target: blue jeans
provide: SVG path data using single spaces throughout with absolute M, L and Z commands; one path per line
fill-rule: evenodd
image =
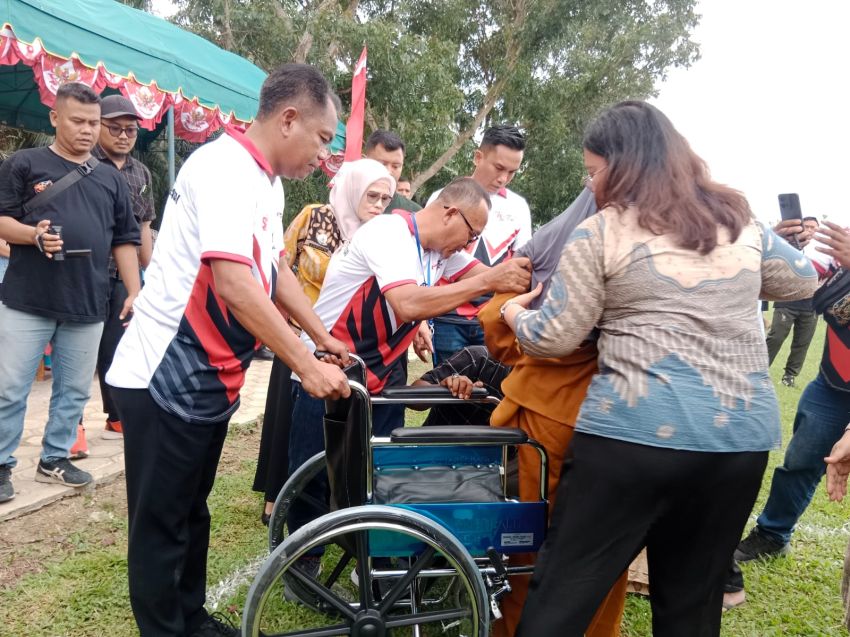
M 314 455 L 325 449 L 324 424 L 325 405 L 324 400 L 313 398 L 303 388 L 301 383 L 293 380 L 292 384 L 293 400 L 293 409 L 289 443 L 289 460 L 290 476 Z M 393 429 L 404 426 L 404 405 L 375 405 L 372 409 L 373 436 L 388 436 Z M 324 511 L 319 507 L 309 505 L 306 498 L 299 498 L 292 503 L 287 520 L 287 527 L 291 533 L 321 515 Z M 327 503 L 329 498 L 329 486 L 326 472 L 322 471 L 302 492 L 317 502 Z
M 41 460 L 48 462 L 67 457 L 76 436 L 76 426 L 89 399 L 103 323 L 84 323 L 59 321 L 12 309 L 0 303 L 0 465 L 15 466 L 17 462 L 13 455 L 19 444 L 23 431 L 27 400 L 40 361 L 46 346 L 52 342 L 52 391 L 42 443 Z
M 433 341 L 435 357 L 435 367 L 465 347 L 472 345 L 484 345 L 484 334 L 477 320 L 473 319 L 461 324 L 435 320 L 434 327 Z
M 775 468 L 767 503 L 757 521 L 758 532 L 770 539 L 784 544 L 789 542 L 796 524 L 810 502 L 826 468 L 823 458 L 828 455 L 836 441 L 841 438 L 850 419 L 850 393 L 831 388 L 825 381 L 823 375 L 819 375 L 806 387 L 800 399 L 793 427 L 793 434 L 786 450 L 783 465 Z

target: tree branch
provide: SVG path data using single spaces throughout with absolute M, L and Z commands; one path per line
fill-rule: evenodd
M 308 21 L 303 34 L 297 46 L 293 55 L 293 61 L 299 63 L 305 63 L 314 42 L 312 31 L 319 17 L 329 9 L 334 4 L 335 0 L 323 0 Z
M 368 124 L 372 131 L 378 130 L 380 128 L 378 125 L 377 120 L 371 107 L 367 100 L 364 111 L 364 118 L 367 124 Z
M 345 16 L 351 19 L 355 17 L 359 4 L 359 0 L 350 0 L 348 6 L 345 11 Z
M 482 104 L 469 126 L 459 134 L 449 147 L 427 169 L 416 175 L 411 184 L 411 190 L 414 192 L 444 167 L 457 153 L 464 144 L 470 139 L 500 98 L 506 84 L 508 74 L 490 86 Z
M 224 0 L 223 4 L 224 12 L 222 30 L 223 40 L 222 45 L 225 50 L 232 51 L 234 50 L 234 41 L 230 16 L 230 0 Z
M 506 66 L 503 75 L 489 86 L 481 106 L 469 126 L 463 130 L 445 152 L 438 157 L 429 167 L 414 177 L 411 183 L 411 189 L 414 193 L 418 188 L 432 177 L 449 162 L 482 124 L 502 95 L 519 59 L 521 47 L 518 37 L 524 23 L 527 14 L 524 0 L 519 0 L 519 6 L 515 6 L 513 29 L 510 32 L 509 39 L 506 45 Z

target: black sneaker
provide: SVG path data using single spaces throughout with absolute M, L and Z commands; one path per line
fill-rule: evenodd
M 783 556 L 790 552 L 790 548 L 788 543 L 783 543 L 770 539 L 758 532 L 758 528 L 754 528 L 747 537 L 740 542 L 734 553 L 734 559 L 740 562 L 745 562 L 763 558 Z
M 190 637 L 241 637 L 241 630 L 234 625 L 229 617 L 221 613 L 212 613 L 198 629 L 192 633 Z
M 6 502 L 12 500 L 15 496 L 15 492 L 11 480 L 11 468 L 7 465 L 0 465 L 0 503 Z
M 260 360 L 272 361 L 275 355 L 267 346 L 263 346 L 258 350 L 256 351 L 254 357 Z
M 781 380 L 782 384 L 788 387 L 795 387 L 795 377 L 787 374 L 783 376 Z
M 62 458 L 52 462 L 47 462 L 40 460 L 38 464 L 36 473 L 35 480 L 39 482 L 50 483 L 57 483 L 77 488 L 82 487 L 88 484 L 92 481 L 92 476 L 88 473 L 78 468 L 67 459 Z
M 293 602 L 298 602 L 314 610 L 318 610 L 319 601 L 314 594 L 299 581 L 295 577 L 284 574 L 284 599 Z M 321 556 L 306 555 L 299 558 L 295 564 L 289 568 L 296 568 L 312 578 L 317 580 L 321 572 Z

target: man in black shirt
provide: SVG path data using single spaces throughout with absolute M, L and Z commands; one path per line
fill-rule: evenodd
M 10 262 L 0 294 L 0 492 L 0 503 L 14 497 L 10 472 L 17 462 L 13 455 L 22 436 L 27 397 L 41 356 L 48 342 L 53 345 L 53 387 L 36 480 L 80 487 L 91 481 L 91 476 L 68 461 L 68 455 L 83 408 L 88 400 L 107 305 L 109 256 L 111 252 L 129 292 L 121 316 L 126 318 L 141 287 L 135 246 L 139 244 L 139 228 L 133 216 L 126 180 L 111 166 L 93 161 L 90 155 L 100 129 L 100 98 L 84 84 L 69 83 L 60 87 L 50 117 L 57 134 L 51 146 L 14 152 L 0 167 L 0 236 L 11 244 Z M 80 176 L 76 181 L 60 183 L 69 173 Z M 54 195 L 35 199 L 41 192 L 47 193 L 55 187 Z
M 146 268 L 150 262 L 152 251 L 151 223 L 156 217 L 154 206 L 151 174 L 147 167 L 130 154 L 136 143 L 139 127 L 138 122 L 140 118 L 130 100 L 120 95 L 110 95 L 101 100 L 101 129 L 98 143 L 91 153 L 100 160 L 115 167 L 126 180 L 129 187 L 133 213 L 140 228 L 141 238 L 139 257 L 141 268 Z M 108 385 L 103 380 L 111 364 L 119 341 L 124 331 L 124 322 L 119 316 L 128 293 L 113 258 L 109 260 L 110 290 L 108 312 L 98 353 L 97 372 L 99 378 L 104 411 L 107 415 L 105 429 L 102 435 L 103 439 L 123 439 L 122 426 Z

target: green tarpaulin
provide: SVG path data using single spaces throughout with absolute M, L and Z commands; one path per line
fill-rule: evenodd
M 132 75 L 139 84 L 155 81 L 159 89 L 171 93 L 181 92 L 188 99 L 197 98 L 202 106 L 219 107 L 226 116 L 231 112 L 240 120 L 250 120 L 255 116 L 260 86 L 267 74 L 247 60 L 221 49 L 204 39 L 157 17 L 110 0 L 0 0 L 0 21 L 10 26 L 18 40 L 29 43 L 39 39 L 47 53 L 66 58 L 75 53 L 86 67 L 95 68 L 100 62 L 108 72 L 126 77 Z M 0 66 L 0 119 L 8 125 L 35 130 L 51 130 L 47 117 L 48 110 L 41 102 L 37 83 L 32 76 L 35 70 L 22 63 L 11 66 Z

